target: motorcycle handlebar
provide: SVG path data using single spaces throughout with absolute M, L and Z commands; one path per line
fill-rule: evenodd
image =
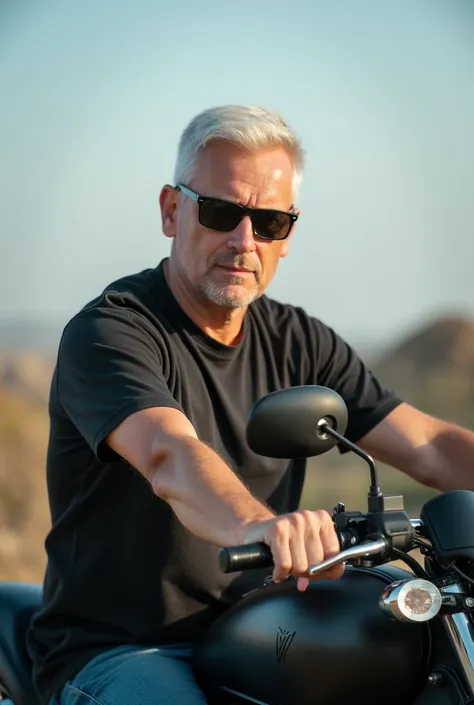
M 219 568 L 225 573 L 229 573 L 252 569 L 264 568 L 273 566 L 273 559 L 270 547 L 264 543 L 256 543 L 252 544 L 221 548 L 219 552 Z
M 251 569 L 268 568 L 273 567 L 273 557 L 270 547 L 264 543 L 252 544 L 221 548 L 219 552 L 219 568 L 225 573 L 238 572 Z M 313 575 L 337 564 L 369 554 L 380 553 L 387 549 L 388 545 L 386 540 L 382 538 L 376 541 L 361 545 L 353 531 L 337 531 L 342 552 L 328 559 L 317 566 L 311 566 L 308 572 Z M 413 529 L 418 530 L 423 526 L 420 519 L 410 520 Z
M 264 543 L 255 543 L 252 544 L 221 548 L 219 554 L 219 568 L 225 573 L 239 572 L 244 570 L 273 567 L 273 557 L 270 547 Z M 351 546 L 355 546 L 357 542 L 353 533 L 348 531 L 342 531 L 338 533 L 341 549 Z

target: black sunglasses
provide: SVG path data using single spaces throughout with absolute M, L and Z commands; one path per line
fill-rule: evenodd
M 216 198 L 202 196 L 182 184 L 178 184 L 177 188 L 197 203 L 199 207 L 198 214 L 198 219 L 201 225 L 210 229 L 223 232 L 234 230 L 246 214 L 251 220 L 255 236 L 268 240 L 283 240 L 287 238 L 298 216 L 294 213 L 272 209 L 250 208 L 228 201 Z

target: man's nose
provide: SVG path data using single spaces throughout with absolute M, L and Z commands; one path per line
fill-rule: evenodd
M 256 248 L 253 226 L 249 215 L 245 215 L 237 226 L 230 234 L 228 242 L 229 248 L 240 253 L 254 251 Z

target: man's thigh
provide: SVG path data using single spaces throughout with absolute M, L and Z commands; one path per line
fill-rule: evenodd
M 207 705 L 207 700 L 195 681 L 190 664 L 191 647 L 179 645 L 156 648 L 132 647 L 120 647 L 107 652 L 95 658 L 64 686 L 57 698 L 53 699 L 51 705 L 183 705 Z

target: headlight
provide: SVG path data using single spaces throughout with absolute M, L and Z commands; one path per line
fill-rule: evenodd
M 403 581 L 398 581 L 387 586 L 381 596 L 379 604 L 384 613 L 401 621 L 408 622 L 423 622 L 428 621 L 437 615 L 442 605 L 442 595 L 436 586 L 427 580 L 417 578 Z

